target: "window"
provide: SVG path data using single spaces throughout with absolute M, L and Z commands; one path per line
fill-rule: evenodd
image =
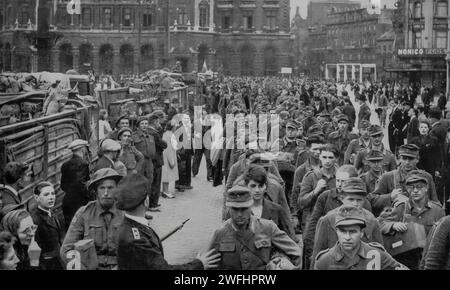
M 447 17 L 448 11 L 448 5 L 447 1 L 438 1 L 436 4 L 436 9 L 435 13 L 437 17 Z
M 132 26 L 131 25 L 131 9 L 129 8 L 124 8 L 123 11 L 123 20 L 122 25 L 126 27 Z
M 243 18 L 243 28 L 246 29 L 252 29 L 253 25 L 253 15 L 245 15 Z
M 266 24 L 269 29 L 275 29 L 277 20 L 277 11 L 268 11 L 266 15 Z
M 82 25 L 86 27 L 87 27 L 91 25 L 91 8 L 83 8 L 82 11 Z
M 447 31 L 436 31 L 435 34 L 435 48 L 446 48 L 447 46 Z
M 187 17 L 186 8 L 184 7 L 180 7 L 182 8 L 178 8 L 178 21 L 177 19 L 178 25 L 186 25 L 187 23 Z
M 422 5 L 421 1 L 417 1 L 414 3 L 413 12 L 413 17 L 416 18 L 421 18 L 422 16 Z
M 153 25 L 153 16 L 152 12 L 148 9 L 147 8 L 144 12 L 143 17 L 143 26 L 145 27 L 149 27 Z
M 110 8 L 104 8 L 103 11 L 103 25 L 107 27 L 111 26 L 112 25 L 112 21 L 111 10 Z
M 422 32 L 420 31 L 418 31 L 414 33 L 414 47 L 417 48 L 422 48 Z
M 202 27 L 208 27 L 209 25 L 209 8 L 208 6 L 204 4 L 200 4 L 199 13 L 199 26 Z
M 24 6 L 25 7 L 22 7 L 20 12 L 19 19 L 19 24 L 27 24 L 29 19 L 30 19 L 28 11 L 28 7 Z
M 229 15 L 225 15 L 224 17 L 223 15 L 222 22 L 222 27 L 223 29 L 227 29 L 231 28 L 231 16 Z

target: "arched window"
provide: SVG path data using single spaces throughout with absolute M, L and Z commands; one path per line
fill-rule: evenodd
M 436 16 L 441 17 L 447 17 L 448 13 L 448 5 L 447 1 L 438 1 L 436 4 L 436 10 L 435 12 Z
M 29 19 L 30 19 L 28 8 L 28 6 L 22 6 L 19 15 L 19 20 L 18 18 L 19 24 L 23 25 L 27 24 Z
M 416 18 L 421 18 L 422 16 L 422 2 L 420 1 L 416 1 L 414 4 L 413 17 Z
M 111 75 L 113 74 L 113 60 L 114 56 L 113 51 L 113 47 L 109 44 L 105 44 L 100 47 L 100 48 L 99 52 L 100 56 L 99 68 L 101 73 Z
M 204 0 L 200 2 L 199 7 L 199 26 L 202 27 L 208 27 L 209 25 L 209 2 L 206 0 Z

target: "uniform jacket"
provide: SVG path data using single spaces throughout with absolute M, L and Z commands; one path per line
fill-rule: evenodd
M 356 169 L 362 173 L 369 172 L 370 168 L 367 163 L 366 158 L 366 157 L 368 153 L 371 149 L 371 147 L 368 147 L 368 148 L 361 150 L 358 152 L 354 161 L 354 165 Z M 382 166 L 383 167 L 383 171 L 386 172 L 391 171 L 397 168 L 397 164 L 396 162 L 395 155 L 390 151 L 384 148 L 384 145 L 382 153 L 384 154 Z
M 329 212 L 318 221 L 316 231 L 313 250 L 313 256 L 311 257 L 316 257 L 318 253 L 326 249 L 333 247 L 338 240 L 335 225 L 336 216 L 339 208 L 337 208 Z M 380 226 L 377 220 L 373 214 L 367 210 L 363 209 L 364 213 L 365 213 L 366 225 L 362 239 L 363 241 L 368 242 L 376 242 L 382 244 L 383 242 L 382 236 L 380 230 Z
M 347 132 L 343 133 L 338 130 L 339 131 L 332 132 L 328 137 L 328 142 L 336 147 L 339 153 L 338 158 L 337 157 L 339 166 L 343 164 L 344 160 L 344 156 L 347 149 L 351 141 L 358 138 L 359 137 L 355 134 Z
M 371 171 L 369 171 L 360 175 L 360 178 L 365 182 L 367 190 L 368 193 L 372 193 L 375 189 L 376 186 L 379 181 L 381 176 L 379 177 L 378 177 Z
M 63 242 L 65 233 L 64 230 L 64 220 L 57 214 L 52 214 L 51 216 L 46 212 L 40 208 L 36 207 L 31 213 L 32 218 L 35 225 L 37 225 L 37 229 L 35 235 L 35 239 L 37 243 L 41 249 L 40 265 L 46 266 L 46 261 L 54 259 L 61 265 L 59 252 Z
M 144 162 L 144 157 L 142 153 L 135 148 L 135 146 L 129 145 L 125 146 L 123 146 L 119 159 L 121 161 L 122 161 L 127 169 L 128 174 L 129 173 L 135 169 L 138 173 L 143 174 Z
M 344 164 L 353 164 L 357 153 L 362 149 L 366 149 L 370 146 L 371 142 L 369 141 L 367 145 L 363 140 L 361 136 L 360 138 L 351 140 L 347 149 L 345 152 L 344 159 Z M 356 154 L 353 157 L 352 154 Z
M 450 270 L 450 250 L 449 252 L 450 244 L 450 215 L 441 219 L 432 236 L 425 260 L 424 270 Z
M 394 270 L 398 267 L 402 267 L 402 265 L 389 255 L 381 244 L 375 242 L 369 243 L 361 242 L 361 245 L 357 255 L 352 259 L 346 256 L 345 255 L 338 241 L 334 246 L 319 253 L 316 258 L 314 265 L 314 270 Z
M 299 201 L 298 199 L 299 204 L 302 209 L 308 209 L 312 210 L 317 199 L 312 193 L 316 187 L 319 180 L 324 179 L 327 181 L 327 187 L 322 191 L 325 191 L 336 187 L 336 182 L 335 175 L 330 178 L 325 177 L 320 170 L 311 170 L 306 173 L 303 179 L 299 196 Z
M 80 208 L 76 213 L 70 225 L 62 245 L 60 252 L 61 258 L 67 263 L 66 253 L 72 249 L 75 242 L 85 239 L 93 239 L 95 244 L 98 260 L 100 266 L 117 265 L 116 251 L 117 249 L 119 229 L 124 217 L 124 213 L 113 206 L 109 211 L 112 213 L 112 218 L 108 225 L 105 217 L 106 211 L 102 209 L 98 201 L 92 201 Z
M 113 161 L 106 157 L 107 156 L 103 156 L 98 159 L 96 164 L 93 170 L 94 173 L 100 169 L 107 168 L 115 169 L 115 167 Z
M 238 231 L 232 223 L 231 219 L 227 220 L 218 230 L 216 230 L 210 243 L 209 249 L 216 249 L 221 255 L 221 260 L 219 269 L 224 270 L 264 270 L 275 251 L 280 252 L 288 257 L 295 266 L 300 266 L 301 262 L 301 251 L 298 245 L 283 231 L 279 229 L 273 221 L 268 220 L 251 216 L 248 229 L 244 231 Z
M 136 149 L 142 153 L 145 159 L 150 160 L 156 157 L 156 152 L 155 141 L 154 137 L 147 132 L 143 132 L 142 130 L 138 128 L 132 135 L 133 142 Z
M 203 270 L 203 265 L 200 260 L 196 259 L 192 262 L 181 265 L 169 265 L 165 259 L 162 245 L 158 236 L 150 226 L 146 226 L 127 217 L 125 217 L 120 227 L 117 254 L 119 270 Z

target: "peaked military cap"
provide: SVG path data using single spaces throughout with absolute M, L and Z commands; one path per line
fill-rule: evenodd
M 369 161 L 380 161 L 384 159 L 384 154 L 380 151 L 376 150 L 372 150 L 367 154 L 366 159 Z
M 361 178 L 357 177 L 352 177 L 344 181 L 344 182 L 342 186 L 342 192 L 347 193 L 362 195 L 367 195 L 367 188 L 365 183 Z
M 253 204 L 253 200 L 249 189 L 246 187 L 240 185 L 236 185 L 231 188 L 227 193 L 226 202 L 226 206 L 230 207 L 239 208 L 248 208 L 252 206 Z
M 371 125 L 369 129 L 369 132 L 370 136 L 375 136 L 383 133 L 383 128 L 382 130 L 381 126 L 377 125 Z
M 402 156 L 406 156 L 410 157 L 417 158 L 419 154 L 419 148 L 417 145 L 411 144 L 408 144 L 400 146 L 399 151 L 399 155 Z
M 422 170 L 413 170 L 409 172 L 406 178 L 406 184 L 408 184 L 418 182 L 423 182 L 428 183 L 428 178 L 427 180 L 426 176 Z
M 360 225 L 364 226 L 366 225 L 366 221 L 363 210 L 359 208 L 352 206 L 344 205 L 340 207 L 339 206 L 335 222 L 335 227 L 353 225 Z

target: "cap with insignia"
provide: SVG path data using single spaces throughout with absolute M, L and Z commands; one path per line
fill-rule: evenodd
M 371 126 L 370 122 L 366 120 L 362 120 L 360 123 L 359 129 L 366 129 L 370 127 Z
M 286 127 L 287 128 L 291 128 L 297 130 L 298 130 L 299 126 L 299 125 L 296 121 L 292 120 L 291 120 L 287 122 Z
M 408 144 L 400 146 L 399 151 L 399 155 L 401 156 L 405 156 L 415 158 L 417 158 L 419 154 L 419 148 L 417 145 L 411 144 Z
M 363 195 L 367 195 L 367 188 L 365 183 L 361 178 L 357 177 L 352 177 L 343 182 L 342 188 L 342 192 L 344 193 L 351 194 Z
M 107 179 L 112 179 L 118 182 L 122 177 L 118 172 L 113 169 L 109 168 L 103 168 L 98 170 L 93 174 L 91 179 L 88 183 L 88 187 L 89 191 L 94 189 L 96 184 L 101 181 Z
M 106 139 L 102 142 L 101 146 L 101 150 L 104 151 L 117 151 L 121 150 L 121 144 L 111 139 Z
M 340 114 L 338 117 L 338 123 L 342 121 L 344 121 L 348 123 L 349 123 L 349 121 L 348 116 L 344 114 Z
M 249 160 L 251 164 L 257 164 L 267 168 L 272 166 L 272 162 L 271 161 L 275 158 L 269 153 L 262 153 L 256 152 L 249 157 Z
M 427 180 L 426 176 L 422 170 L 413 170 L 409 172 L 406 178 L 406 184 L 409 184 L 417 182 L 423 182 L 428 183 L 428 178 Z
M 340 207 L 339 206 L 335 221 L 335 227 L 343 226 L 356 225 L 360 225 L 364 227 L 365 227 L 366 223 L 366 221 L 364 213 L 362 209 L 352 206 L 346 205 L 344 205 Z
M 366 157 L 366 160 L 371 161 L 380 161 L 384 159 L 384 156 L 382 152 L 377 150 L 370 150 Z
M 236 185 L 231 188 L 227 193 L 226 202 L 226 206 L 236 208 L 248 208 L 252 206 L 253 204 L 253 199 L 251 195 L 250 190 L 246 187 L 240 185 Z
M 148 190 L 147 192 L 148 184 L 148 179 L 141 175 L 134 173 L 132 173 L 123 178 L 113 192 L 114 199 L 116 200 L 116 207 L 120 210 L 128 211 L 133 210 L 138 206 L 144 203 L 147 196 Z
M 371 125 L 369 129 L 369 132 L 370 136 L 374 136 L 379 135 L 383 133 L 383 128 L 382 130 L 381 126 L 377 125 Z
M 80 139 L 76 139 L 69 144 L 68 149 L 73 150 L 79 149 L 79 148 L 83 147 L 87 147 L 89 143 L 85 140 Z

